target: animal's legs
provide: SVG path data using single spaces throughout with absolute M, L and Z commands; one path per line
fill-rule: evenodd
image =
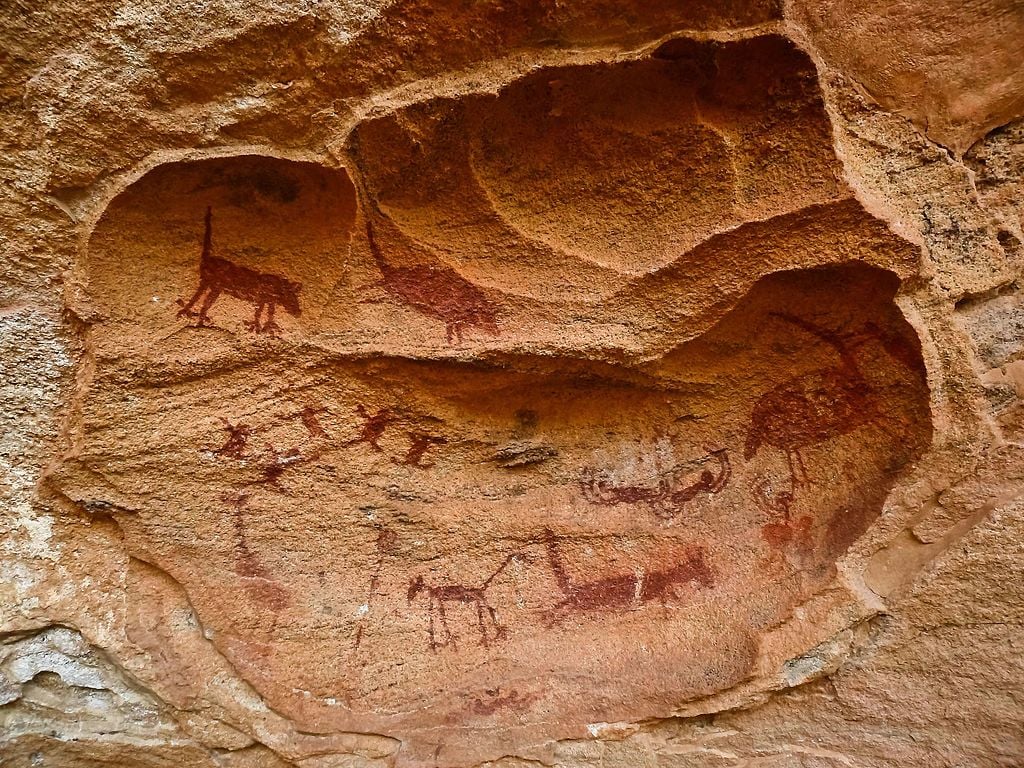
M 481 645 L 489 648 L 487 633 L 484 621 L 483 604 L 479 599 L 476 603 L 477 611 L 478 626 L 481 638 Z
M 246 324 L 246 327 L 253 332 L 259 333 L 261 330 L 260 318 L 264 308 L 265 304 L 264 302 L 259 302 L 256 307 L 254 317 L 252 321 Z
M 463 342 L 463 321 L 459 320 L 446 323 L 446 340 L 448 344 L 452 344 L 455 340 L 460 346 Z
M 449 627 L 443 600 L 438 600 L 437 603 L 441 621 L 445 633 L 446 639 L 444 645 L 446 646 L 450 644 L 457 651 L 457 645 L 454 636 Z
M 786 456 L 791 478 L 791 483 L 794 490 L 799 487 L 810 484 L 805 464 L 798 449 L 786 449 Z
M 793 453 L 795 454 L 798 467 L 803 480 L 802 484 L 809 485 L 811 484 L 804 460 L 799 450 L 794 450 Z
M 202 281 L 188 302 L 183 304 L 181 309 L 177 313 L 176 317 L 190 317 L 196 315 L 192 310 L 192 308 L 206 289 L 207 287 Z
M 436 652 L 438 647 L 436 641 L 435 631 L 434 612 L 435 608 L 433 599 L 432 598 L 428 600 L 428 631 L 430 647 L 432 651 Z
M 276 305 L 273 301 L 268 304 L 268 316 L 262 328 L 262 331 L 269 333 L 273 336 L 277 334 L 280 330 L 274 319 Z
M 497 620 L 495 610 L 487 603 L 486 608 L 489 613 L 492 625 L 494 626 L 496 639 L 499 639 L 507 637 L 507 628 L 499 623 Z
M 199 312 L 197 326 L 205 326 L 209 320 L 208 313 L 213 304 L 219 297 L 222 289 L 218 287 L 210 288 L 202 305 Z

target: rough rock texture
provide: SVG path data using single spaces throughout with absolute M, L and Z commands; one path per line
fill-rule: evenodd
M 1013 0 L 956 4 L 843 2 L 510 2 L 13 2 L 1 7 L 2 291 L 0 298 L 0 765 L 244 768 L 525 765 L 633 767 L 1017 766 L 1024 760 L 1024 151 L 1024 10 Z

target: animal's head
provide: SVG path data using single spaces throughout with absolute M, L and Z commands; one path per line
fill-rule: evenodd
M 425 589 L 425 582 L 424 578 L 421 574 L 411 581 L 410 582 L 407 594 L 407 600 L 410 604 L 422 590 Z
M 765 477 L 756 481 L 751 489 L 754 502 L 770 519 L 782 516 L 784 520 L 789 518 L 790 507 L 794 500 L 794 494 L 788 490 L 773 491 L 770 477 Z
M 495 312 L 490 309 L 490 307 L 476 313 L 473 319 L 472 326 L 487 333 L 493 337 L 497 337 L 500 333 Z
M 285 282 L 285 289 L 282 293 L 281 300 L 282 307 L 290 314 L 295 317 L 299 317 L 301 313 L 298 297 L 303 285 L 299 282 L 287 280 Z

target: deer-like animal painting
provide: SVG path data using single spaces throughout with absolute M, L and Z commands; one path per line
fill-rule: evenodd
M 428 585 L 422 575 L 411 580 L 407 594 L 408 602 L 412 603 L 421 591 L 427 594 L 428 629 L 429 643 L 432 652 L 448 645 L 457 650 L 456 639 L 449 626 L 446 605 L 452 603 L 475 606 L 480 643 L 487 648 L 491 641 L 507 637 L 507 628 L 498 622 L 496 610 L 487 601 L 487 590 L 496 578 L 513 562 L 522 562 L 528 559 L 517 551 L 507 556 L 498 567 L 479 587 L 456 584 Z M 445 634 L 439 641 L 435 628 L 435 613 Z M 491 631 L 495 637 L 490 637 Z
M 462 342 L 465 330 L 476 329 L 496 337 L 499 333 L 496 307 L 483 291 L 450 267 L 423 264 L 400 266 L 394 265 L 385 258 L 377 242 L 369 210 L 366 214 L 366 232 L 371 253 L 382 275 L 381 287 L 400 301 L 423 315 L 435 318 L 445 324 L 447 343 Z
M 178 301 L 181 307 L 176 316 L 197 318 L 197 326 L 209 326 L 209 311 L 222 293 L 253 304 L 255 308 L 254 319 L 246 326 L 254 332 L 275 335 L 280 329 L 275 320 L 275 311 L 278 304 L 292 316 L 298 317 L 301 313 L 298 297 L 302 287 L 300 283 L 272 274 L 260 272 L 212 254 L 212 207 L 207 207 L 205 219 L 205 232 L 199 267 L 200 284 L 188 302 Z M 201 297 L 203 301 L 198 312 L 192 310 Z M 266 318 L 260 322 L 265 309 L 267 314 Z
M 666 606 L 679 589 L 706 589 L 715 586 L 716 574 L 707 562 L 704 547 L 692 546 L 680 560 L 666 567 L 613 575 L 582 582 L 572 581 L 564 564 L 558 539 L 550 529 L 545 529 L 542 540 L 547 552 L 549 564 L 563 598 L 547 615 L 552 624 L 558 622 L 566 613 L 584 611 L 615 611 L 634 610 L 649 602 L 656 601 Z

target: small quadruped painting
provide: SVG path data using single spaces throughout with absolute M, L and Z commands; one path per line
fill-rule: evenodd
M 152 347 L 170 341 L 198 349 L 217 345 L 229 337 L 241 340 L 303 335 L 318 326 L 333 285 L 341 278 L 351 242 L 355 216 L 354 187 L 344 173 L 313 164 L 253 156 L 167 164 L 147 174 L 111 203 L 91 236 L 84 268 L 89 295 L 81 300 L 85 316 L 97 315 L 118 324 L 118 336 L 144 337 Z
M 446 747 L 483 760 L 586 734 L 586 725 L 668 716 L 684 702 L 729 689 L 752 676 L 765 637 L 835 579 L 837 562 L 878 517 L 891 487 L 930 442 L 929 396 L 919 342 L 894 302 L 900 282 L 891 271 L 859 263 L 776 272 L 760 278 L 697 332 L 684 328 L 640 363 L 586 352 L 539 355 L 513 350 L 499 358 L 384 354 L 367 346 L 318 346 L 314 332 L 345 287 L 380 281 L 380 296 L 435 333 L 439 350 L 505 332 L 489 296 L 460 286 L 431 304 L 426 288 L 456 280 L 441 267 L 419 273 L 380 250 L 371 222 L 344 173 L 262 157 L 173 165 L 140 181 L 98 226 L 86 258 L 89 341 L 104 351 L 80 394 L 77 445 L 51 475 L 65 497 L 114 517 L 131 554 L 174 574 L 216 649 L 272 709 L 306 732 L 373 732 L 400 737 L 408 765 L 443 764 Z M 363 274 L 350 278 L 352 239 L 366 228 Z
M 256 309 L 252 321 L 246 324 L 247 328 L 255 333 L 276 334 L 280 329 L 275 320 L 275 311 L 278 305 L 295 317 L 301 316 L 299 297 L 301 284 L 278 275 L 265 273 L 235 263 L 225 258 L 215 256 L 212 251 L 212 207 L 208 207 L 205 216 L 203 245 L 198 264 L 198 287 L 187 302 L 179 300 L 181 308 L 177 313 L 177 317 L 195 318 L 197 327 L 211 324 L 209 312 L 219 297 L 223 294 L 251 304 Z

